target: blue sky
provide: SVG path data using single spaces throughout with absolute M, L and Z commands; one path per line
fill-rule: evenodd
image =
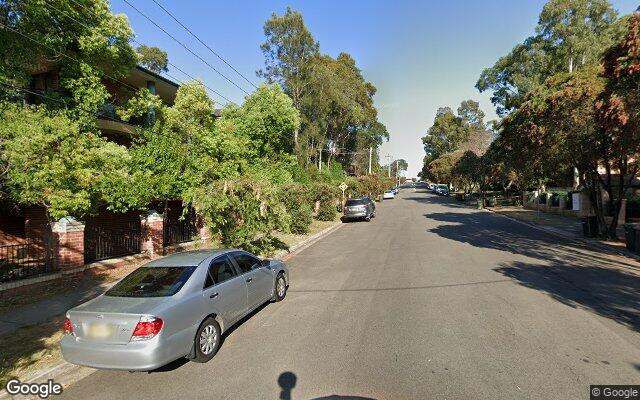
M 210 46 L 253 82 L 259 83 L 254 71 L 262 68 L 264 60 L 259 47 L 264 40 L 263 23 L 274 12 L 282 14 L 288 5 L 303 13 L 306 24 L 320 44 L 322 52 L 334 56 L 342 51 L 350 53 L 356 60 L 366 79 L 378 88 L 375 100 L 380 119 L 391 133 L 391 140 L 382 147 L 381 154 L 406 159 L 409 164 L 408 176 L 414 176 L 421 168 L 424 153 L 420 139 L 431 124 L 438 106 L 450 106 L 455 110 L 461 101 L 469 98 L 479 101 L 489 119 L 495 119 L 495 114 L 487 93 L 479 94 L 474 86 L 480 72 L 533 32 L 544 0 L 467 0 L 437 1 L 425 0 L 289 1 L 214 1 L 198 0 L 182 1 L 158 0 Z M 233 101 L 240 103 L 245 94 L 186 51 L 121 0 L 110 0 L 114 12 L 127 14 L 139 41 L 166 50 L 172 63 L 198 78 Z M 128 0 L 231 79 L 250 92 L 251 87 L 197 42 L 150 0 Z M 633 12 L 639 3 L 629 0 L 614 0 L 612 5 L 623 14 Z M 176 70 L 169 70 L 170 75 L 182 80 L 187 78 Z

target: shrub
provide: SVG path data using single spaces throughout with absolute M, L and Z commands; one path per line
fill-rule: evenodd
M 311 197 L 307 186 L 297 183 L 287 185 L 283 186 L 280 192 L 280 200 L 284 205 L 289 217 L 289 227 L 291 233 L 302 234 L 309 232 L 309 227 L 312 221 L 312 216 Z
M 267 183 L 244 178 L 232 181 L 217 181 L 205 187 L 195 189 L 188 197 L 200 214 L 204 216 L 212 234 L 219 236 L 223 245 L 229 247 L 238 247 L 258 253 L 271 251 L 273 242 L 272 232 L 276 229 L 286 228 L 288 223 L 286 210 L 279 200 L 274 186 Z
M 330 221 L 334 220 L 337 211 L 336 204 L 339 195 L 338 193 L 339 189 L 330 184 L 324 183 L 317 183 L 312 186 L 313 202 L 320 201 L 320 206 L 316 218 L 322 221 Z
M 307 204 L 303 204 L 299 207 L 288 211 L 290 218 L 289 224 L 290 232 L 296 234 L 305 234 L 309 232 L 309 228 L 311 224 L 313 219 L 312 212 L 312 207 Z

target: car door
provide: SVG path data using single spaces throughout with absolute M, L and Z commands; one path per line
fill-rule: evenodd
M 223 255 L 214 259 L 210 264 L 203 288 L 203 296 L 208 305 L 208 309 L 219 314 L 224 319 L 226 323 L 232 323 L 236 321 L 244 315 L 247 309 L 247 287 L 244 277 L 240 275 L 227 255 Z
M 247 299 L 249 309 L 253 309 L 263 303 L 271 297 L 274 286 L 274 279 L 271 271 L 265 267 L 257 257 L 245 252 L 236 252 L 231 256 L 241 271 L 245 280 L 247 287 Z

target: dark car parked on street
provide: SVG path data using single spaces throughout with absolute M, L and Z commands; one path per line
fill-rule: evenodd
M 366 221 L 370 221 L 370 219 L 375 217 L 376 208 L 375 204 L 368 196 L 364 196 L 364 197 L 352 199 L 348 199 L 345 204 L 343 214 L 343 221 L 346 221 L 354 219 L 363 219 Z

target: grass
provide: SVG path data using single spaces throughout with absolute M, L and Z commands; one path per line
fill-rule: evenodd
M 52 367 L 62 362 L 62 357 L 58 343 L 63 335 L 62 328 L 64 316 L 58 316 L 45 323 L 21 328 L 11 333 L 0 336 L 0 387 L 4 388 L 9 380 L 17 378 L 23 381 L 32 377 L 41 371 Z
M 306 234 L 301 234 L 285 233 L 277 232 L 274 236 L 285 244 L 289 248 L 296 245 L 300 243 L 309 237 L 320 232 L 325 229 L 334 225 L 339 221 L 339 215 L 332 221 L 320 221 L 314 219 L 312 223 L 309 228 L 309 232 Z

